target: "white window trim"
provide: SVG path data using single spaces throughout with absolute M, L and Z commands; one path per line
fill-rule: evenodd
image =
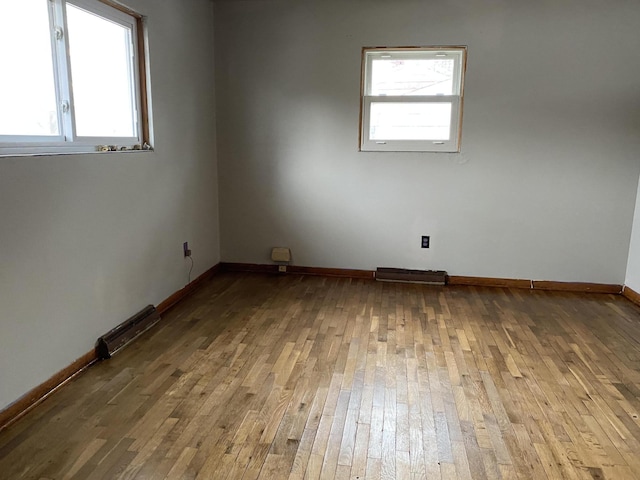
M 115 146 L 118 150 L 137 151 L 149 150 L 148 137 L 149 130 L 147 112 L 143 112 L 143 98 L 147 93 L 145 73 L 140 71 L 145 59 L 145 53 L 139 44 L 140 37 L 138 29 L 142 26 L 142 16 L 129 11 L 120 10 L 113 3 L 100 0 L 49 0 L 50 33 L 52 38 L 52 60 L 55 79 L 58 122 L 61 134 L 54 136 L 0 135 L 0 156 L 21 156 L 72 153 L 93 153 L 104 150 L 104 146 Z M 134 121 L 137 137 L 96 137 L 78 136 L 76 132 L 73 93 L 70 82 L 71 74 L 66 8 L 67 3 L 97 15 L 130 30 L 130 59 L 129 66 L 133 74 L 133 97 L 135 117 Z M 62 33 L 61 38 L 56 37 L 57 30 Z
M 360 151 L 422 152 L 444 152 L 455 153 L 460 152 L 463 103 L 464 93 L 464 77 L 466 66 L 466 46 L 438 46 L 436 47 L 383 47 L 363 48 L 362 55 L 361 110 L 360 133 Z M 454 91 L 460 92 L 458 95 L 406 96 L 379 96 L 369 95 L 371 88 L 371 65 L 370 58 L 393 56 L 393 58 L 415 58 L 417 52 L 423 52 L 429 56 L 438 57 L 444 54 L 457 57 L 458 61 L 454 65 Z M 405 103 L 430 103 L 447 102 L 452 104 L 452 116 L 449 141 L 433 140 L 373 140 L 369 137 L 371 104 L 379 102 Z

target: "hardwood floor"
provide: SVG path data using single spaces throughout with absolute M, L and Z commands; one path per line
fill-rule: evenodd
M 159 325 L 108 361 L 93 366 L 0 435 L 0 478 L 5 479 L 241 479 L 605 479 L 640 479 L 640 309 L 621 296 L 453 286 L 435 287 L 332 278 L 227 273 L 218 275 L 165 316 Z

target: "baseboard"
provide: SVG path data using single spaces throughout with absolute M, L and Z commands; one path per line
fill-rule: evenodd
M 539 290 L 572 292 L 583 293 L 593 293 L 620 294 L 623 288 L 622 285 L 575 282 L 541 281 L 537 280 L 493 278 L 483 277 L 450 276 L 448 279 L 448 285 L 456 285 L 479 286 L 509 288 L 515 288 Z
M 622 295 L 633 303 L 639 306 L 640 306 L 640 294 L 634 290 L 629 287 L 625 285 L 622 292 Z
M 295 274 L 322 276 L 337 277 L 363 279 L 375 279 L 375 271 L 348 269 L 327 268 L 317 267 L 288 266 L 288 271 Z
M 278 265 L 258 264 L 242 263 L 224 262 L 220 264 L 223 271 L 230 272 L 244 272 L 267 273 L 278 273 Z
M 321 276 L 349 278 L 364 279 L 374 279 L 375 275 L 374 271 L 366 270 L 344 269 L 334 268 L 312 267 L 297 266 L 287 265 L 287 273 L 291 274 Z M 260 264 L 234 263 L 221 263 L 223 271 L 239 272 L 278 273 L 278 265 Z
M 191 294 L 200 287 L 202 283 L 208 280 L 222 269 L 222 264 L 218 263 L 205 272 L 181 289 L 177 291 L 161 302 L 157 305 L 156 309 L 160 315 L 167 312 L 185 298 Z
M 0 431 L 16 421 L 66 383 L 98 360 L 95 348 L 88 352 L 41 384 L 31 390 L 0 412 Z M 161 314 L 166 312 L 196 290 L 200 285 L 221 270 L 220 264 L 216 264 L 182 289 L 176 292 L 159 304 L 155 309 Z
M 479 277 L 457 276 L 448 276 L 447 284 L 452 285 L 475 286 L 510 288 L 514 288 L 531 289 L 531 281 L 523 279 L 509 279 L 501 278 Z
M 537 290 L 560 291 L 588 293 L 620 294 L 623 289 L 623 285 L 587 283 L 579 282 L 566 282 L 544 281 L 534 281 L 532 283 L 532 288 Z
M 573 282 L 541 281 L 536 280 L 463 276 L 447 276 L 447 285 L 529 289 L 588 293 L 620 294 L 622 290 L 622 285 Z M 331 268 L 295 266 L 288 265 L 286 273 L 295 274 L 325 276 L 370 279 L 375 279 L 375 271 Z M 266 264 L 233 263 L 222 262 L 219 267 L 224 271 L 267 273 L 278 274 L 278 265 Z
M 16 421 L 44 400 L 67 382 L 84 370 L 97 361 L 95 349 L 88 352 L 57 373 L 41 384 L 31 390 L 0 412 L 0 431 Z

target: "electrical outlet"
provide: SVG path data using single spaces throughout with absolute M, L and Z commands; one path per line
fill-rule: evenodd
M 189 248 L 188 242 L 184 242 L 183 245 L 183 253 L 184 257 L 191 257 L 191 251 Z
M 430 246 L 430 236 L 422 236 L 421 239 L 421 248 L 429 248 Z

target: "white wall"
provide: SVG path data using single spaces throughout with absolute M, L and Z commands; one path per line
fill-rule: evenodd
M 625 286 L 628 286 L 636 292 L 640 292 L 640 185 L 639 183 L 636 199 L 635 211 L 633 221 L 633 227 L 629 250 L 628 260 L 626 273 Z
M 213 8 L 209 0 L 129 0 L 127 4 L 148 17 L 155 153 L 82 155 L 23 158 L 0 158 L 0 409 L 92 349 L 96 338 L 148 304 L 157 304 L 186 284 L 189 264 L 182 256 L 182 241 L 190 241 L 195 263 L 193 279 L 219 261 L 219 241 L 213 74 Z
M 446 269 L 450 274 L 547 280 L 616 283 L 624 281 L 639 167 L 636 156 L 640 146 L 639 63 L 634 61 L 640 48 L 640 7 L 635 2 L 582 0 L 528 2 L 443 0 L 437 1 L 273 1 L 216 2 L 216 59 L 222 248 L 223 261 L 268 263 L 271 246 L 291 246 L 295 265 L 371 269 L 379 266 Z M 358 153 L 360 58 L 362 46 L 461 45 L 469 46 L 461 154 Z M 419 249 L 421 234 L 431 235 L 431 249 Z

